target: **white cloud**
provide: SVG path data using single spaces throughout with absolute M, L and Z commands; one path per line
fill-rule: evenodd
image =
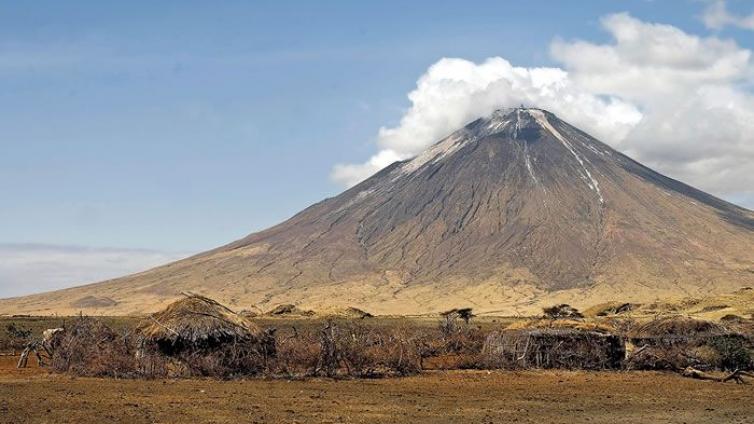
M 472 120 L 505 106 L 515 106 L 522 104 L 546 108 L 575 123 L 589 128 L 596 134 L 604 138 L 622 138 L 641 117 L 641 113 L 633 106 L 615 97 L 595 95 L 584 91 L 575 86 L 565 71 L 557 68 L 529 68 L 515 67 L 503 58 L 495 57 L 478 64 L 462 59 L 442 59 L 430 67 L 417 83 L 417 88 L 408 95 L 412 105 L 395 128 L 380 128 L 377 144 L 382 149 L 365 163 L 356 165 L 336 165 L 332 174 L 334 180 L 350 186 L 362 180 L 395 160 L 414 156 L 434 142 Z
M 0 244 L 0 298 L 53 290 L 80 284 L 94 282 L 138 272 L 188 256 L 186 253 L 172 253 L 138 249 L 94 248 L 24 244 Z
M 339 164 L 335 165 L 331 173 L 331 178 L 335 181 L 340 183 L 348 187 L 352 186 L 374 174 L 381 169 L 393 163 L 407 158 L 409 156 L 400 154 L 390 149 L 386 149 L 379 152 L 370 158 L 366 163 L 360 164 Z
M 754 174 L 750 164 L 754 162 L 754 142 L 748 135 L 754 133 L 754 96 L 744 86 L 752 80 L 754 68 L 751 62 L 751 52 L 738 46 L 733 42 L 711 37 L 700 37 L 686 33 L 672 26 L 646 23 L 625 14 L 616 14 L 603 18 L 602 25 L 616 40 L 611 44 L 595 44 L 583 41 L 555 41 L 551 47 L 552 56 L 562 63 L 576 85 L 591 93 L 617 96 L 636 106 L 644 115 L 621 141 L 606 140 L 641 161 L 671 176 L 708 191 L 722 195 L 750 191 L 754 185 Z
M 744 29 L 754 30 L 754 13 L 747 16 L 740 16 L 729 12 L 725 0 L 713 0 L 705 10 L 702 16 L 702 20 L 708 28 L 719 30 L 727 26 L 732 26 Z
M 518 68 L 498 56 L 478 64 L 462 59 L 442 59 L 430 67 L 418 80 L 416 89 L 408 95 L 411 105 L 396 128 L 381 128 L 377 141 L 380 151 L 366 165 L 339 165 L 335 170 L 351 169 L 350 179 L 340 178 L 333 172 L 334 180 L 351 185 L 388 163 L 387 157 L 407 158 L 414 155 L 465 123 L 501 107 L 524 105 L 544 108 L 652 167 L 662 172 L 713 193 L 748 198 L 754 191 L 754 139 L 754 97 L 747 87 L 753 80 L 752 53 L 729 40 L 692 35 L 672 26 L 642 22 L 624 13 L 603 17 L 601 26 L 613 36 L 611 43 L 599 44 L 581 40 L 570 41 L 554 40 L 550 50 L 552 57 L 561 64 L 560 68 Z

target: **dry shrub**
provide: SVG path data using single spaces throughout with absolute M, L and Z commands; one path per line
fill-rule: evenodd
M 377 377 L 393 375 L 408 375 L 420 371 L 420 360 L 419 353 L 409 334 L 401 329 L 381 329 L 371 328 L 359 325 L 337 325 L 330 322 L 320 333 L 320 353 L 316 373 L 321 375 L 332 376 L 343 374 L 353 377 Z
M 9 323 L 5 330 L 6 336 L 0 340 L 0 349 L 16 351 L 19 350 L 23 350 L 32 339 L 32 330 L 30 329 L 19 326 L 14 323 Z
M 431 367 L 437 369 L 464 369 L 479 368 L 479 356 L 485 340 L 485 334 L 478 326 L 470 325 L 463 316 L 456 314 L 446 314 L 438 327 L 439 333 L 427 331 L 419 334 L 414 338 L 424 365 L 424 359 L 430 359 Z
M 98 319 L 87 317 L 79 317 L 64 327 L 65 331 L 56 342 L 52 359 L 53 369 L 60 372 L 67 372 L 82 376 L 94 376 L 119 378 L 126 377 L 133 377 L 139 375 L 139 370 L 135 355 L 135 345 L 134 341 L 128 332 L 120 334 Z
M 337 347 L 348 375 L 358 377 L 373 377 L 389 375 L 408 375 L 418 372 L 420 368 L 420 362 L 419 353 L 410 335 L 405 331 L 401 329 L 379 331 L 358 326 L 345 329 L 344 336 Z
M 462 354 L 479 353 L 484 343 L 485 336 L 479 327 L 471 325 L 464 321 L 459 321 L 457 316 L 449 315 L 440 323 L 440 353 L 447 354 Z
M 295 330 L 293 335 L 288 337 L 281 337 L 277 339 L 276 348 L 277 354 L 274 360 L 268 365 L 268 372 L 272 374 L 289 378 L 303 377 L 314 375 L 320 358 L 320 345 L 316 335 L 310 333 L 300 334 Z
M 485 338 L 485 333 L 477 326 L 469 324 L 467 318 L 462 314 L 457 313 L 458 308 L 442 314 L 442 319 L 436 329 L 418 328 L 412 330 L 409 338 L 419 358 L 420 369 L 457 369 L 478 368 L 477 360 Z M 463 309 L 470 314 L 471 308 Z
M 294 332 L 293 336 L 279 339 L 277 346 L 278 355 L 269 370 L 272 374 L 290 377 L 318 376 L 337 377 L 377 377 L 411 374 L 420 371 L 420 359 L 419 352 L 411 335 L 403 329 L 377 329 L 360 325 L 344 324 L 336 324 L 329 322 L 322 330 L 302 333 Z

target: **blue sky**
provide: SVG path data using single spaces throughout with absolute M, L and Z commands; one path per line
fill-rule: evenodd
M 700 19 L 710 2 L 696 1 L 444 1 L 362 1 L 97 2 L 77 1 L 0 2 L 0 223 L 0 244 L 7 246 L 51 245 L 93 248 L 146 249 L 178 255 L 215 247 L 281 221 L 310 204 L 344 189 L 330 177 L 334 164 L 363 162 L 375 153 L 379 128 L 397 126 L 411 104 L 407 97 L 429 66 L 446 56 L 477 62 L 496 55 L 522 67 L 558 66 L 549 50 L 554 39 L 608 43 L 611 37 L 599 22 L 605 15 L 625 11 L 638 20 L 671 25 L 689 34 L 732 39 L 742 49 L 752 48 L 754 31 L 731 24 L 712 29 Z M 727 3 L 730 14 L 750 14 L 754 7 L 740 0 Z M 29 291 L 14 287 L 21 278 L 1 280 L 0 295 Z M 735 192 L 723 197 L 754 205 L 748 194 Z M 86 272 L 71 279 L 91 280 Z M 32 270 L 22 278 L 36 281 Z

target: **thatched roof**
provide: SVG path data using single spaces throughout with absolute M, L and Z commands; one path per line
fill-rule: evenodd
M 153 315 L 143 323 L 139 330 L 146 339 L 163 344 L 190 346 L 202 346 L 218 344 L 230 341 L 244 341 L 255 342 L 261 340 L 264 334 L 262 329 L 248 319 L 234 312 L 228 308 L 213 300 L 202 296 L 192 294 L 171 304 L 164 310 Z
M 585 316 L 598 317 L 625 314 L 636 310 L 642 305 L 635 303 L 628 303 L 624 302 L 610 301 L 591 306 L 583 312 Z
M 566 319 L 534 319 L 526 320 L 516 321 L 509 325 L 505 330 L 563 330 L 586 331 L 590 331 L 606 333 L 610 333 L 613 329 L 610 327 L 601 323 L 589 321 Z
M 303 310 L 292 304 L 280 304 L 275 307 L 271 310 L 265 313 L 265 315 L 270 316 L 296 315 L 305 316 L 313 316 L 315 312 L 308 310 Z
M 744 335 L 748 337 L 754 341 L 754 319 L 746 319 L 746 318 L 734 315 L 729 315 L 721 318 L 721 323 L 728 329 L 733 332 L 736 332 Z
M 742 317 L 738 315 L 732 314 L 728 314 L 720 318 L 720 322 L 727 323 L 733 323 L 735 324 L 740 323 L 745 321 L 745 318 Z
M 670 316 L 672 317 L 659 318 L 639 326 L 632 331 L 629 336 L 634 339 L 667 338 L 689 338 L 701 335 L 705 335 L 709 336 L 726 334 L 728 331 L 721 325 L 709 321 L 699 320 L 684 316 Z
M 355 307 L 347 307 L 345 308 L 339 308 L 335 309 L 322 313 L 323 316 L 358 319 L 362 319 L 374 317 L 371 313 Z

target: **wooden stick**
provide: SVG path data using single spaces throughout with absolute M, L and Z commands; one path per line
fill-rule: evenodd
M 723 377 L 714 376 L 703 372 L 692 367 L 688 367 L 681 372 L 681 376 L 702 380 L 720 382 L 727 382 L 732 380 L 739 384 L 747 384 L 742 377 L 745 376 L 750 377 L 754 377 L 752 374 L 741 370 L 737 369 L 728 375 Z
M 16 368 L 25 368 L 27 367 L 28 357 L 31 351 L 31 346 L 27 346 L 22 353 Z

